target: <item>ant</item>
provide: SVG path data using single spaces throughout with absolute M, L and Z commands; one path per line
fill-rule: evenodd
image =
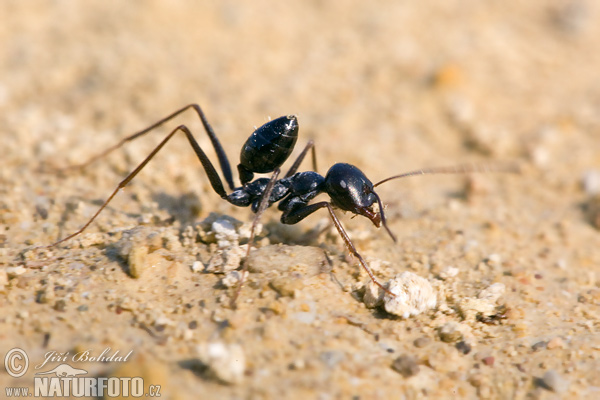
M 376 285 L 391 296 L 396 296 L 379 282 L 365 261 L 356 249 L 335 213 L 336 208 L 366 217 L 377 227 L 384 227 L 393 241 L 398 241 L 387 225 L 382 201 L 373 188 L 394 179 L 421 174 L 482 172 L 490 169 L 470 165 L 423 169 L 393 176 L 373 184 L 359 168 L 347 163 L 335 163 L 323 177 L 317 171 L 314 142 L 310 139 L 283 178 L 279 179 L 280 168 L 291 154 L 297 141 L 299 128 L 297 117 L 293 115 L 283 116 L 266 123 L 253 132 L 241 148 L 240 161 L 237 167 L 241 186 L 235 188 L 231 167 L 226 154 L 200 106 L 196 104 L 189 104 L 142 130 L 128 137 L 82 164 L 71 166 L 66 169 L 81 169 L 125 144 L 151 131 L 190 109 L 194 110 L 200 119 L 216 153 L 222 174 L 231 192 L 227 193 L 216 169 L 196 140 L 187 126 L 179 125 L 168 134 L 158 145 L 117 187 L 85 225 L 74 233 L 46 247 L 54 247 L 82 233 L 96 218 L 120 190 L 129 184 L 135 177 L 176 133 L 181 132 L 185 135 L 203 167 L 213 189 L 221 198 L 238 207 L 250 207 L 255 214 L 248 244 L 247 257 L 254 239 L 256 227 L 264 211 L 274 203 L 279 202 L 278 208 L 282 213 L 280 220 L 283 224 L 295 224 L 322 208 L 327 208 L 334 225 L 342 238 L 348 250 L 359 262 Z M 308 151 L 312 151 L 313 171 L 297 172 Z M 247 262 L 244 262 L 240 282 L 232 302 L 233 306 L 242 288 L 247 269 Z M 311 200 L 321 193 L 326 193 L 331 200 L 309 204 Z M 254 174 L 271 173 L 271 177 L 254 179 Z

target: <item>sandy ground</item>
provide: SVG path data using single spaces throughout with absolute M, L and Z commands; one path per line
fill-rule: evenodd
M 384 2 L 232 2 L 124 1 L 5 1 L 0 4 L 0 259 L 0 355 L 18 347 L 26 352 L 30 362 L 26 375 L 17 379 L 1 368 L 2 398 L 6 387 L 33 387 L 35 373 L 66 363 L 96 377 L 142 377 L 145 385 L 161 385 L 162 398 L 290 399 L 457 398 L 597 398 L 600 394 L 600 68 L 600 6 L 592 0 L 505 2 L 458 1 Z M 393 315 L 380 306 L 371 309 L 362 301 L 369 278 L 349 255 L 324 210 L 293 226 L 281 226 L 277 210 L 267 210 L 236 311 L 229 307 L 238 274 L 223 269 L 238 267 L 252 213 L 222 201 L 214 192 L 185 138 L 174 138 L 81 236 L 51 249 L 37 249 L 79 229 L 126 176 L 174 126 L 187 124 L 214 161 L 214 154 L 198 120 L 191 112 L 82 170 L 60 175 L 54 169 L 83 161 L 188 103 L 201 104 L 235 167 L 242 144 L 255 127 L 279 115 L 298 114 L 301 129 L 296 154 L 309 139 L 315 139 L 320 174 L 336 161 L 357 164 L 373 181 L 418 168 L 466 163 L 519 162 L 522 174 L 439 175 L 392 181 L 378 188 L 397 244 L 366 220 L 339 214 L 355 244 L 383 283 L 406 270 L 429 281 L 438 306 L 408 319 Z M 79 361 L 72 356 L 87 349 L 95 357 L 108 348 L 128 360 Z M 215 234 L 214 220 L 230 222 L 235 229 Z M 40 367 L 47 354 L 64 355 Z

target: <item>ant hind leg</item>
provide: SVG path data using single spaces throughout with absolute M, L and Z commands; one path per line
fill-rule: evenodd
M 108 198 L 84 226 L 74 233 L 46 247 L 49 248 L 56 246 L 82 233 L 96 218 L 104 209 L 116 195 L 120 190 L 127 186 L 148 163 L 177 132 L 183 132 L 186 136 L 190 144 L 194 150 L 204 168 L 212 187 L 221 198 L 226 199 L 227 195 L 220 178 L 216 170 L 189 130 L 185 125 L 180 125 L 168 134 L 158 146 L 120 183 Z
M 183 113 L 189 109 L 193 109 L 197 114 L 201 121 L 206 132 L 209 137 L 217 155 L 224 178 L 231 190 L 234 190 L 233 178 L 229 161 L 224 150 L 217 137 L 213 129 L 199 105 L 195 104 L 189 104 L 165 117 L 144 129 L 126 137 L 114 145 L 105 150 L 82 163 L 69 166 L 57 169 L 57 172 L 63 173 L 72 170 L 80 170 L 85 168 L 97 160 L 104 157 L 123 146 L 126 143 L 134 140 L 146 134 Z

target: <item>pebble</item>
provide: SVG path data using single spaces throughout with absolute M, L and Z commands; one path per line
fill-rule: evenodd
M 242 276 L 242 272 L 234 270 L 234 271 L 227 272 L 225 276 L 221 281 L 221 282 L 225 287 L 230 288 L 236 286 L 237 286 L 240 281 Z M 245 272 L 246 277 L 247 276 L 248 272 Z
M 235 246 L 239 243 L 240 239 L 247 239 L 250 233 L 250 229 L 240 221 L 232 217 L 211 212 L 199 225 L 201 229 L 199 232 L 200 238 L 204 243 L 217 243 L 220 248 L 226 248 Z M 258 224 L 256 228 L 255 237 L 259 237 L 262 232 L 262 224 Z
M 491 266 L 498 266 L 501 264 L 502 258 L 499 254 L 494 253 L 494 254 L 489 255 L 486 259 L 487 264 Z
M 589 195 L 596 195 L 600 194 L 600 170 L 588 170 L 583 173 L 582 182 L 582 186 L 584 191 Z
M 198 358 L 208 369 L 209 374 L 221 381 L 228 384 L 233 384 L 240 383 L 243 379 L 246 366 L 245 354 L 242 347 L 237 344 L 227 344 L 223 342 L 218 341 L 203 343 L 197 346 Z
M 20 266 L 12 267 L 7 267 L 5 270 L 9 278 L 13 278 L 20 275 L 24 274 L 26 271 L 26 270 L 23 266 L 19 265 Z
M 217 244 L 220 248 L 224 248 L 232 246 L 232 242 L 237 243 L 239 236 L 236 230 L 234 224 L 230 220 L 223 218 L 217 220 L 211 224 L 211 231 L 214 233 Z
M 191 266 L 192 273 L 193 272 L 201 272 L 204 268 L 203 264 L 199 261 L 194 261 Z
M 547 348 L 547 346 L 548 342 L 544 341 L 539 341 L 531 346 L 531 347 L 533 351 L 537 351 L 542 350 Z
M 29 312 L 26 310 L 21 310 L 17 312 L 16 317 L 24 320 L 29 318 Z
M 494 365 L 495 361 L 495 358 L 493 356 L 483 357 L 482 361 L 485 365 L 490 366 L 490 367 Z
M 546 344 L 547 349 L 564 348 L 565 348 L 565 344 L 563 340 L 559 337 L 554 337 L 554 338 L 549 341 L 548 340 L 547 346 Z
M 157 232 L 156 230 L 143 226 L 139 226 L 132 229 L 124 231 L 120 239 L 115 245 L 120 257 L 128 263 L 128 274 L 133 278 L 140 278 L 142 275 L 153 263 L 148 260 L 150 252 L 154 255 L 157 250 L 163 248 L 163 240 L 172 244 L 168 247 L 175 248 L 175 242 L 179 243 L 177 239 L 168 239 L 172 236 L 166 231 Z
M 231 247 L 218 250 L 210 259 L 206 268 L 206 272 L 217 273 L 226 273 L 237 269 L 241 265 L 242 259 L 245 256 L 247 249 L 246 245 L 240 246 L 236 243 Z
M 65 300 L 61 299 L 59 300 L 57 300 L 54 305 L 54 309 L 57 311 L 65 311 L 66 307 L 66 303 Z
M 128 272 L 131 277 L 136 279 L 141 277 L 142 274 L 147 268 L 148 263 L 146 262 L 148 254 L 148 247 L 141 245 L 133 246 L 127 257 L 128 268 Z
M 437 306 L 437 296 L 435 291 L 429 281 L 411 272 L 405 271 L 388 282 L 386 286 L 391 293 L 395 294 L 395 296 L 386 293 L 384 296 L 384 307 L 386 312 L 406 318 L 419 314 Z
M 377 285 L 373 281 L 369 281 L 365 288 L 365 292 L 363 296 L 363 301 L 366 307 L 371 309 L 378 307 L 383 304 L 383 300 L 385 292 Z
M 270 286 L 282 296 L 287 297 L 295 297 L 296 292 L 299 291 L 305 287 L 304 281 L 303 277 L 285 276 L 273 278 L 270 282 Z
M 41 304 L 51 303 L 56 298 L 56 294 L 54 292 L 54 286 L 50 286 L 48 285 L 38 293 L 36 301 Z
M 427 337 L 423 336 L 416 339 L 415 339 L 413 343 L 415 347 L 420 348 L 421 348 L 425 347 L 431 343 L 431 339 Z
M 489 301 L 491 303 L 496 303 L 500 297 L 505 293 L 506 287 L 503 283 L 494 283 L 480 292 L 477 297 L 480 299 Z
M 413 376 L 419 373 L 420 368 L 415 358 L 409 355 L 402 355 L 395 359 L 392 365 L 392 369 L 401 374 L 404 378 L 408 378 Z
M 459 329 L 458 323 L 452 321 L 446 323 L 439 328 L 438 333 L 439 336 L 442 341 L 448 343 L 452 343 L 457 342 L 463 338 L 463 334 Z
M 562 377 L 557 371 L 551 369 L 551 370 L 546 371 L 540 380 L 541 386 L 548 390 L 552 391 L 556 393 L 563 393 L 567 390 L 569 385 L 567 380 Z
M 496 314 L 496 307 L 495 303 L 487 299 L 478 299 L 466 297 L 459 300 L 456 305 L 460 314 L 465 321 L 475 321 L 478 314 L 479 315 L 486 316 L 490 316 Z
M 472 349 L 471 345 L 464 341 L 459 341 L 455 346 L 458 351 L 463 354 L 466 355 L 470 353 Z
M 443 280 L 447 280 L 457 276 L 459 272 L 460 272 L 458 268 L 451 266 L 446 266 L 440 273 L 440 278 Z

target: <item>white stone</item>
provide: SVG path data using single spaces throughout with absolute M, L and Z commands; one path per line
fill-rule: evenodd
M 437 294 L 429 281 L 409 271 L 400 274 L 387 283 L 387 289 L 396 296 L 393 296 L 387 293 L 384 296 L 384 307 L 387 312 L 405 318 L 416 315 L 433 308 L 437 305 Z
M 242 346 L 235 344 L 228 344 L 217 341 L 215 342 L 208 342 L 200 344 L 197 348 L 199 361 L 206 365 L 213 376 L 224 383 L 239 383 L 243 380 L 246 364 L 245 357 Z

